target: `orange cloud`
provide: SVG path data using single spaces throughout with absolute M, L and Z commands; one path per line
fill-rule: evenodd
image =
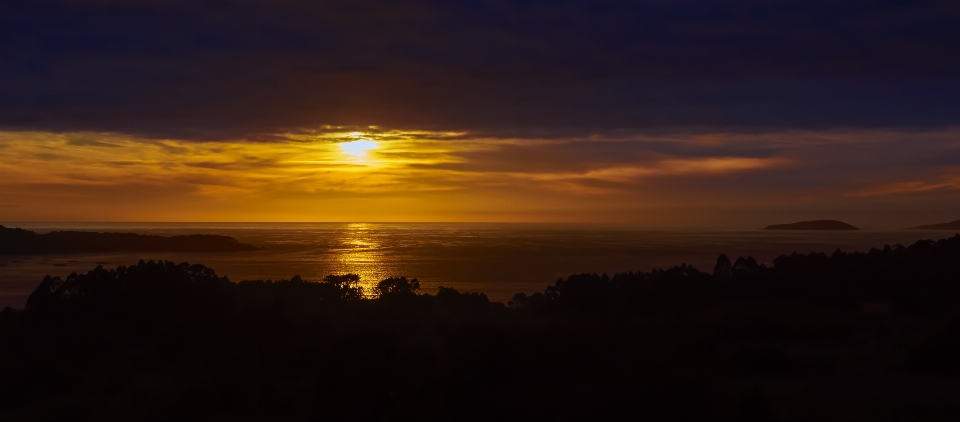
M 145 139 L 110 133 L 0 132 L 0 221 L 635 221 L 643 208 L 668 207 L 642 214 L 645 221 L 687 217 L 699 212 L 713 216 L 717 207 L 755 207 L 823 203 L 899 193 L 946 190 L 960 187 L 960 177 L 883 184 L 856 191 L 857 181 L 876 174 L 883 151 L 874 145 L 896 145 L 893 135 L 877 136 L 879 144 L 868 144 L 876 133 L 867 131 L 860 140 L 852 134 L 726 134 L 626 139 L 562 139 L 474 138 L 465 133 L 326 127 L 319 130 L 276 135 L 260 141 L 243 140 L 207 142 L 172 139 Z M 904 158 L 898 151 L 896 173 L 882 173 L 888 180 L 925 178 L 915 167 L 903 166 Z M 953 143 L 930 142 L 930 156 L 943 157 Z M 363 140 L 364 154 L 351 154 L 340 145 Z M 957 139 L 938 134 L 905 134 L 911 139 Z M 861 152 L 852 162 L 836 150 Z M 793 149 L 772 146 L 788 143 Z
M 853 196 L 870 196 L 889 195 L 913 193 L 924 192 L 942 189 L 953 189 L 960 188 L 960 180 L 955 181 L 936 183 L 930 183 L 919 181 L 900 182 L 863 189 L 853 193 Z

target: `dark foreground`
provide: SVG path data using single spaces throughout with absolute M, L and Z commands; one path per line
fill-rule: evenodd
M 267 420 L 370 419 L 450 420 L 499 418 L 582 419 L 610 416 L 671 420 L 956 420 L 960 405 L 960 235 L 949 239 L 854 254 L 841 253 L 782 256 L 768 269 L 747 258 L 732 262 L 721 256 L 712 275 L 686 266 L 646 273 L 574 275 L 534 295 L 517 295 L 508 306 L 489 302 L 485 296 L 442 289 L 434 295 L 419 294 L 417 280 L 387 279 L 376 288 L 377 299 L 364 299 L 354 276 L 331 276 L 319 283 L 300 280 L 231 282 L 200 265 L 149 262 L 113 270 L 99 269 L 63 280 L 47 277 L 31 296 L 25 310 L 4 309 L 0 317 L 0 420 Z

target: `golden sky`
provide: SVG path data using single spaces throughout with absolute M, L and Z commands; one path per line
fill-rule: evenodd
M 107 133 L 0 132 L 0 221 L 555 221 L 632 223 L 651 226 L 733 226 L 818 217 L 869 219 L 869 209 L 918 200 L 908 195 L 931 195 L 947 209 L 960 181 L 950 164 L 917 173 L 924 160 L 955 148 L 956 133 L 852 133 L 692 134 L 653 137 L 558 139 L 475 138 L 468 133 L 390 130 L 374 127 L 324 127 L 317 130 L 275 135 L 264 140 L 208 141 L 139 138 Z M 913 159 L 900 153 L 900 169 L 882 151 L 902 144 L 905 138 L 921 140 L 930 147 Z
M 960 219 L 960 35 L 956 2 L 873 2 L 826 10 L 820 2 L 751 2 L 724 0 L 706 9 L 699 1 L 641 2 L 399 2 L 257 1 L 226 2 L 101 0 L 60 2 L 22 1 L 0 19 L 0 64 L 0 222 L 33 221 L 481 221 L 629 223 L 645 227 L 763 227 L 769 224 L 814 219 L 840 219 L 861 227 L 900 227 Z

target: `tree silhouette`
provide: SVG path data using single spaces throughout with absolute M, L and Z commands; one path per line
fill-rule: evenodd
M 374 291 L 378 297 L 393 296 L 404 296 L 415 295 L 419 292 L 420 286 L 419 282 L 417 278 L 409 279 L 403 276 L 399 277 L 393 277 L 380 281 L 374 289 Z
M 324 278 L 323 282 L 337 287 L 341 292 L 340 299 L 355 300 L 362 299 L 364 296 L 364 291 L 363 287 L 358 285 L 360 280 L 360 276 L 356 274 L 332 275 L 332 274 Z

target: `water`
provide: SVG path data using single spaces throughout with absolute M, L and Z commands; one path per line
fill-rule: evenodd
M 278 223 L 2 223 L 8 227 L 19 227 L 36 231 L 71 230 L 125 232 L 166 235 L 205 233 L 226 235 L 263 248 L 255 252 L 227 253 L 133 253 L 0 256 L 0 306 L 22 307 L 30 293 L 46 274 L 65 277 L 72 272 L 86 272 L 101 263 L 108 268 L 136 263 L 140 259 L 158 259 L 204 264 L 235 281 L 250 279 L 279 279 L 299 275 L 308 280 L 318 280 L 329 274 L 358 273 L 368 291 L 382 278 L 400 275 L 419 278 L 423 292 L 434 293 L 439 286 L 486 293 L 492 300 L 506 302 L 516 293 L 540 291 L 560 277 L 582 272 L 613 273 L 667 267 L 687 263 L 707 272 L 713 269 L 717 254 L 752 256 L 767 264 L 782 253 L 866 250 L 888 244 L 909 244 L 921 239 L 939 239 L 954 233 L 939 231 L 808 231 L 804 232 L 648 230 L 608 225 L 548 224 Z

